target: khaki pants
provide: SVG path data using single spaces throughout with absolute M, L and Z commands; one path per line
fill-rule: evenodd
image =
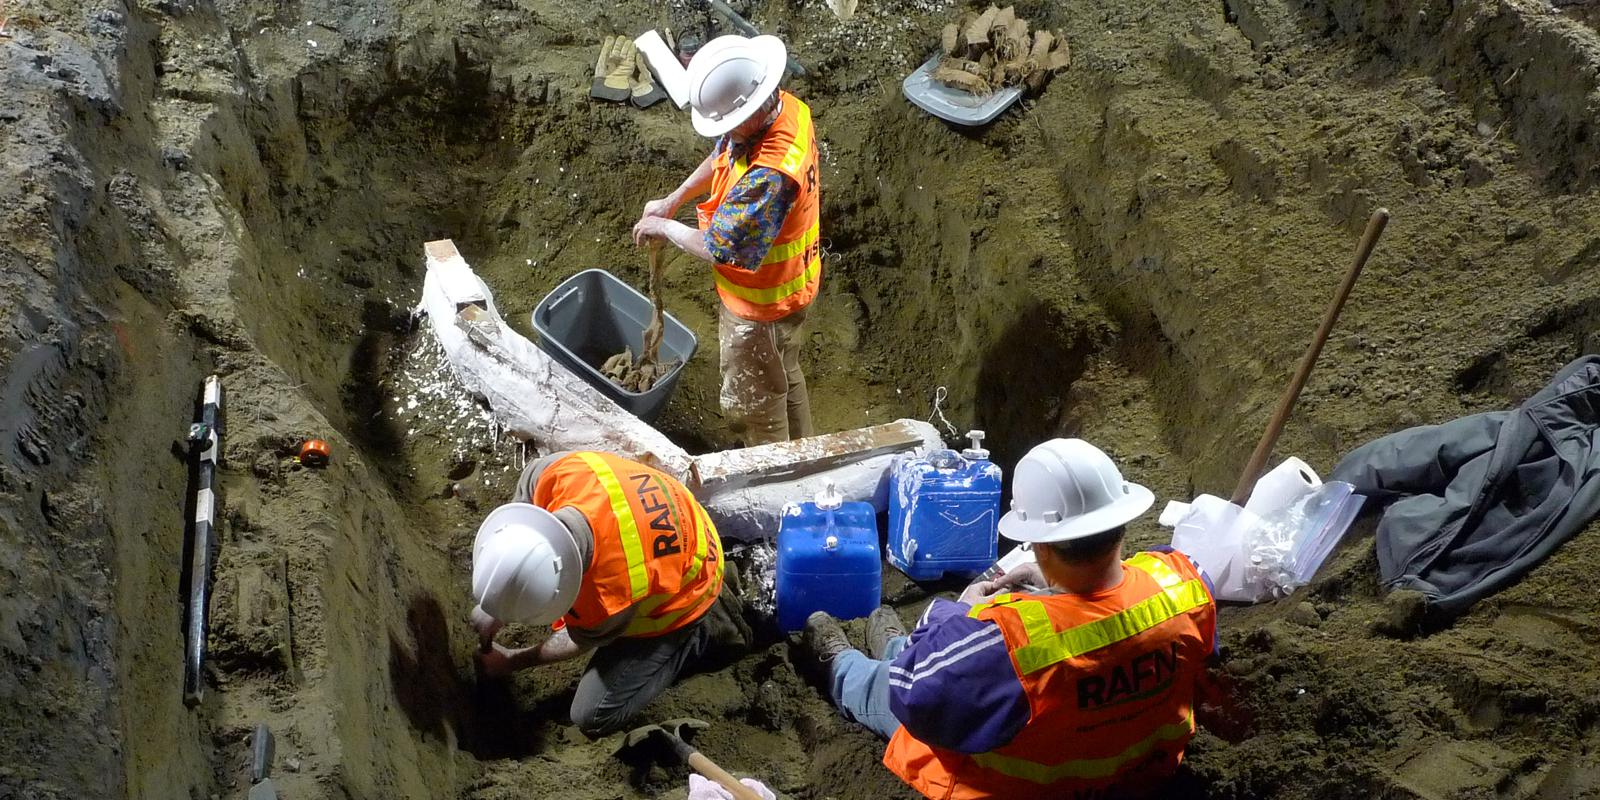
M 773 322 L 763 323 L 742 319 L 720 305 L 719 332 L 722 384 L 720 404 L 732 430 L 746 447 L 807 437 L 813 434 L 806 383 L 800 364 L 801 337 L 799 333 L 806 314 L 806 308 Z

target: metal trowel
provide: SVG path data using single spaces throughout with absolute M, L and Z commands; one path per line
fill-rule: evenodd
M 270 775 L 275 748 L 273 736 L 265 724 L 258 724 L 252 735 L 252 760 L 251 779 L 252 785 L 246 800 L 277 800 L 278 795 Z

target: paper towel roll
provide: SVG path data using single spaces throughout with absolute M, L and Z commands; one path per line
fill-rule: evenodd
M 1260 516 L 1266 516 L 1287 506 L 1321 485 L 1321 480 L 1308 464 L 1298 458 L 1290 457 L 1258 480 L 1244 509 Z

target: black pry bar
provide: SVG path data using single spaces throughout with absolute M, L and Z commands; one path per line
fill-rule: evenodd
M 708 0 L 709 7 L 723 16 L 735 28 L 748 37 L 755 37 L 761 35 L 760 31 L 752 24 L 734 10 L 723 0 Z M 787 59 L 787 66 L 794 75 L 803 77 L 808 75 L 807 71 L 790 55 Z
M 205 380 L 199 421 L 191 429 L 191 447 L 196 459 L 197 473 L 195 512 L 192 548 L 189 554 L 190 586 L 186 625 L 186 644 L 184 674 L 184 704 L 190 708 L 201 704 L 204 692 L 203 669 L 208 631 L 209 584 L 212 564 L 212 552 L 216 503 L 214 485 L 221 440 L 222 391 L 219 376 L 213 375 Z

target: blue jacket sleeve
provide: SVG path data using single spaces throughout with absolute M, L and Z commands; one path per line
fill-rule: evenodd
M 889 668 L 891 711 L 914 738 L 933 746 L 964 753 L 987 752 L 1009 743 L 1031 718 L 1029 703 L 1014 669 L 1000 628 L 992 622 L 966 617 L 967 605 L 936 599 L 906 647 Z

